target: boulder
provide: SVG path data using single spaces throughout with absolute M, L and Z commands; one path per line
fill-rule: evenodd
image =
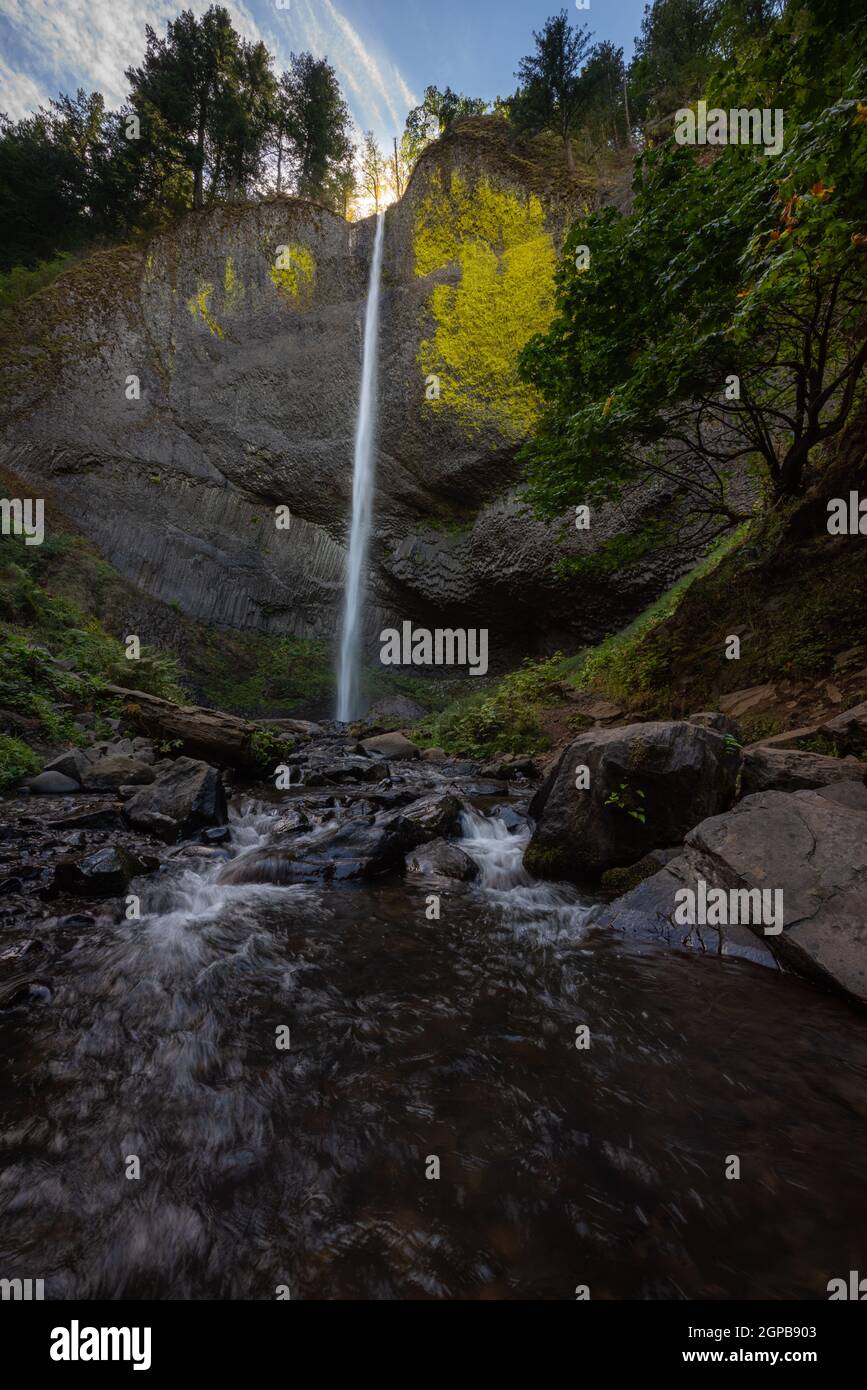
M 225 824 L 227 820 L 226 798 L 220 771 L 206 763 L 183 756 L 173 761 L 166 770 L 159 773 L 157 780 L 137 793 L 124 807 L 124 815 L 129 824 L 165 839 L 190 836 L 207 826 Z
M 406 866 L 408 872 L 426 877 L 438 877 L 462 881 L 470 881 L 476 878 L 479 872 L 477 863 L 458 846 L 438 838 L 412 851 L 406 857 Z
M 743 796 L 771 790 L 788 791 L 817 789 L 834 783 L 863 780 L 867 773 L 867 765 L 854 758 L 841 759 L 790 749 L 759 747 L 744 751 L 741 782 L 741 792 Z
M 89 768 L 90 764 L 84 753 L 78 749 L 69 749 L 44 765 L 43 772 L 56 772 L 80 784 L 82 783 L 84 772 Z
M 421 758 L 425 761 L 437 763 L 448 761 L 448 755 L 442 748 L 434 747 L 425 748 L 421 753 Z
M 400 732 L 394 732 L 376 736 L 363 740 L 361 745 L 365 752 L 393 761 L 414 759 L 419 757 L 419 748 Z
M 124 893 L 131 879 L 146 871 L 146 864 L 121 846 L 104 846 L 80 860 L 64 860 L 57 864 L 54 871 L 53 888 L 59 892 L 68 892 L 84 896 L 117 896 Z
M 863 757 L 867 755 L 867 701 L 832 717 L 820 726 L 820 733 L 829 739 L 833 740 L 841 754 L 852 754 Z
M 721 929 L 724 935 L 747 931 L 788 968 L 833 986 L 867 1005 L 867 923 L 863 903 L 863 887 L 867 879 L 867 790 L 861 782 L 841 783 L 813 791 L 766 792 L 747 797 L 729 812 L 704 821 L 687 835 L 682 855 L 628 896 L 609 906 L 617 925 L 630 926 L 630 912 L 640 916 L 652 910 L 658 921 L 681 933 L 715 936 L 714 927 L 674 927 L 675 892 L 686 885 L 696 891 L 700 879 L 710 888 L 782 891 L 782 930 L 778 933 L 757 922 Z
M 83 785 L 89 790 L 115 790 L 125 785 L 144 785 L 154 781 L 154 772 L 153 767 L 135 757 L 118 754 L 104 757 L 97 761 L 88 764 L 83 774 Z
M 653 849 L 675 845 L 697 823 L 726 809 L 734 799 L 740 756 L 718 732 L 683 720 L 589 730 L 568 746 L 532 800 L 528 811 L 537 823 L 525 856 L 525 867 L 538 877 L 579 882 L 596 877 L 608 869 L 635 863 Z M 577 769 L 589 769 L 589 787 L 576 789 Z
M 717 732 L 741 742 L 742 737 L 740 729 L 736 721 L 726 714 L 716 711 L 701 711 L 688 716 L 687 722 L 715 730 Z
M 49 795 L 55 795 L 68 794 L 80 792 L 81 787 L 79 782 L 58 771 L 46 771 L 27 781 L 26 785 L 33 793 Z
M 431 840 L 460 833 L 462 815 L 465 808 L 461 799 L 452 793 L 437 792 L 424 797 L 396 813 L 395 824 L 408 841 L 408 847 L 414 847 Z

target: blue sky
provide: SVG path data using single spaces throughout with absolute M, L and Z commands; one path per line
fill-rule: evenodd
M 515 90 L 514 71 L 521 56 L 532 49 L 532 31 L 562 7 L 568 8 L 575 22 L 589 25 L 598 39 L 612 39 L 630 56 L 644 6 L 643 0 L 590 0 L 590 9 L 577 10 L 573 0 L 236 0 L 224 0 L 240 32 L 252 39 L 263 38 L 275 57 L 277 70 L 285 66 L 291 51 L 311 50 L 316 56 L 327 56 L 336 69 L 358 128 L 372 128 L 382 141 L 401 132 L 407 109 L 421 98 L 425 86 L 432 83 L 490 99 Z M 125 96 L 124 68 L 141 60 L 146 22 L 163 33 L 166 20 L 188 7 L 201 14 L 208 4 L 186 0 L 0 0 L 0 109 L 19 118 L 61 90 L 73 91 L 79 86 L 102 91 L 110 105 L 119 105 Z

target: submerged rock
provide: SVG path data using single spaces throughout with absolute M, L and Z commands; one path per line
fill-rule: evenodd
M 651 850 L 676 844 L 698 822 L 729 807 L 734 797 L 740 756 L 718 732 L 686 721 L 670 721 L 587 731 L 567 748 L 530 804 L 530 814 L 538 822 L 525 856 L 525 867 L 540 878 L 580 881 L 597 876 L 608 869 L 633 864 Z M 583 781 L 582 767 L 590 774 L 587 788 L 575 784 Z

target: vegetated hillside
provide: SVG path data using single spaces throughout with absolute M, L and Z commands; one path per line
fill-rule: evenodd
M 830 454 L 827 468 L 803 501 L 756 521 L 739 545 L 708 573 L 689 585 L 674 612 L 631 641 L 611 644 L 586 665 L 583 684 L 648 716 L 689 713 L 700 708 L 733 708 L 731 693 L 763 686 L 733 706 L 747 734 L 756 737 L 780 733 L 867 697 L 867 635 L 864 623 L 867 598 L 867 536 L 828 533 L 828 501 L 859 490 L 864 497 L 867 470 L 867 407 L 862 409 Z M 740 659 L 727 660 L 724 653 L 728 636 L 740 637 Z

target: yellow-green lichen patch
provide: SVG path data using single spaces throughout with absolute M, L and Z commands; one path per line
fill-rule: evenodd
M 279 247 L 270 269 L 271 279 L 281 296 L 290 301 L 298 303 L 308 302 L 312 297 L 315 281 L 316 268 L 315 259 L 310 250 L 299 244 L 293 243 Z
M 235 271 L 233 257 L 227 256 L 224 274 L 224 304 L 228 313 L 236 312 L 244 295 L 244 285 L 239 279 Z
M 201 319 L 215 336 L 224 337 L 223 329 L 210 310 L 209 303 L 214 291 L 213 283 L 200 281 L 198 290 L 187 302 L 187 306 L 194 321 Z
M 512 439 L 522 439 L 532 428 L 539 410 L 537 393 L 517 379 L 518 353 L 533 333 L 546 331 L 553 314 L 556 253 L 538 197 L 525 198 L 482 180 L 472 188 L 455 172 L 446 193 L 437 175 L 419 208 L 414 229 L 415 272 L 422 277 L 457 260 L 461 271 L 459 284 L 436 286 L 429 302 L 435 326 L 434 336 L 421 342 L 417 361 L 425 377 L 439 377 L 439 397 L 425 400 L 430 409 L 451 411 L 470 434 L 490 424 Z

